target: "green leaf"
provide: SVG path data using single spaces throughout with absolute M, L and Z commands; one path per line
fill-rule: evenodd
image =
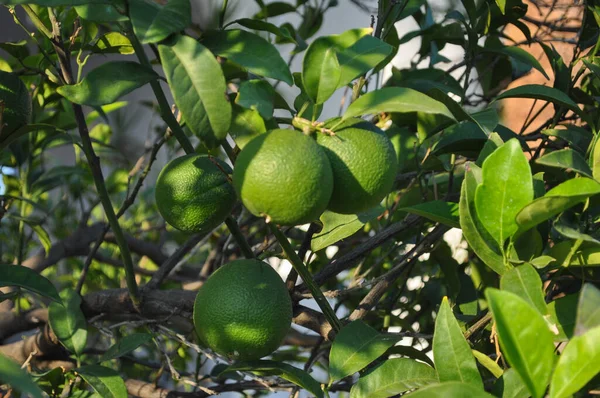
M 77 13 L 81 18 L 86 20 L 100 23 L 109 22 L 120 22 L 127 21 L 127 15 L 121 14 L 114 4 L 87 4 L 74 7 Z
M 542 287 L 542 282 L 536 270 L 529 264 L 525 263 L 506 272 L 500 279 L 500 288 L 504 291 L 508 291 L 513 293 L 525 300 L 530 305 L 538 310 L 541 315 L 547 315 L 548 311 L 546 303 L 544 299 Z
M 260 376 L 278 376 L 303 388 L 318 398 L 323 398 L 324 394 L 320 384 L 306 372 L 302 370 L 285 363 L 268 360 L 258 360 L 256 361 L 240 362 L 226 368 L 222 373 L 237 371 L 254 373 Z
M 399 87 L 387 87 L 381 89 L 369 92 L 361 96 L 349 106 L 342 118 L 343 120 L 368 114 L 375 114 L 383 112 L 395 112 L 399 113 L 420 112 L 427 114 L 437 114 L 442 115 L 454 120 L 454 117 L 448 108 L 440 102 L 435 100 L 428 96 L 412 89 Z
M 311 100 L 316 104 L 324 103 L 335 91 L 338 87 L 341 75 L 341 70 L 334 47 L 332 46 L 328 37 L 320 37 L 311 43 L 306 51 L 303 61 L 302 74 L 302 78 L 304 89 Z
M 6 6 L 26 4 L 35 4 L 46 7 L 70 6 L 90 4 L 113 4 L 119 2 L 115 0 L 2 0 L 1 4 Z
M 579 126 L 573 125 L 562 125 L 561 128 L 548 129 L 542 130 L 542 134 L 549 136 L 557 137 L 568 142 L 571 147 L 582 153 L 585 153 L 590 144 L 594 134 Z
M 175 102 L 191 131 L 198 136 L 209 147 L 216 147 L 219 141 L 226 137 L 231 121 L 231 105 L 226 96 L 226 83 L 220 66 L 218 62 L 210 51 L 191 37 L 185 36 L 178 36 L 167 44 L 159 45 L 159 52 L 162 59 L 166 77 L 172 92 Z
M 554 350 L 553 337 L 542 315 L 526 301 L 511 292 L 488 288 L 485 294 L 495 322 L 501 348 L 508 363 L 518 372 L 534 398 L 539 398 L 543 396 L 551 374 L 554 362 Z
M 191 24 L 191 6 L 189 0 L 170 0 L 163 6 L 159 6 L 155 1 L 135 0 L 129 1 L 129 10 L 131 20 L 135 34 L 143 44 L 156 43 L 166 38 L 172 34 L 183 30 Z
M 75 292 L 71 290 L 63 290 L 61 293 L 63 304 L 53 303 L 49 306 L 48 316 L 50 325 L 55 334 L 65 347 L 78 356 L 82 353 L 86 345 L 87 339 L 87 327 L 86 320 L 80 308 L 81 302 L 81 297 Z
M 536 69 L 547 79 L 549 78 L 546 72 L 543 67 L 537 59 L 531 53 L 527 51 L 522 48 L 514 46 L 508 46 L 499 48 L 491 47 L 484 47 L 481 52 L 488 52 L 506 55 L 518 61 Z
M 103 398 L 127 398 L 127 389 L 124 382 L 119 373 L 112 369 L 98 365 L 88 365 L 76 369 L 75 371 Z
M 582 335 L 592 329 L 600 326 L 600 290 L 590 283 L 585 283 L 580 293 L 576 314 L 575 331 L 574 329 L 575 335 Z
M 0 286 L 18 286 L 46 297 L 60 304 L 62 301 L 54 285 L 47 279 L 31 269 L 24 266 L 18 265 L 0 264 Z
M 479 364 L 487 369 L 494 377 L 498 378 L 502 376 L 504 372 L 502 368 L 493 360 L 485 354 L 481 352 L 476 350 L 472 350 L 473 355 Z
M 551 380 L 550 393 L 550 398 L 564 398 L 569 397 L 582 388 L 594 377 L 600 372 L 600 327 L 596 327 L 583 334 L 572 338 L 568 343 L 560 356 Z
M 102 362 L 117 358 L 118 358 L 133 351 L 142 345 L 152 340 L 152 335 L 145 333 L 134 333 L 130 335 L 127 335 L 122 338 L 115 344 L 108 349 L 104 354 L 100 360 Z
M 554 340 L 559 342 L 564 341 L 568 341 L 574 334 L 574 330 L 576 322 L 576 318 L 578 301 L 578 295 L 572 294 L 557 299 L 549 303 L 547 307 L 549 312 L 548 323 L 556 327 L 556 330 Z
M 578 173 L 591 178 L 592 176 L 592 171 L 582 156 L 578 152 L 571 149 L 564 149 L 548 153 L 536 160 L 536 163 L 547 166 L 552 167 L 567 169 L 567 171 L 574 171 Z
M 350 32 L 359 32 L 360 38 L 351 44 L 343 43 L 344 39 L 339 40 L 336 52 L 341 70 L 341 74 L 338 87 L 344 87 L 355 79 L 373 69 L 390 55 L 393 51 L 393 47 L 387 43 L 369 34 L 372 29 L 356 29 L 341 34 L 340 36 Z M 365 34 L 362 33 L 369 32 Z
M 0 136 L 0 152 L 6 148 L 13 142 L 18 139 L 18 138 L 33 132 L 44 132 L 49 135 L 56 132 L 65 132 L 59 129 L 52 125 L 48 124 L 28 124 L 8 133 L 4 132 L 4 130 Z
M 531 396 L 526 386 L 514 368 L 508 368 L 503 374 L 501 378 L 497 380 L 492 390 L 493 394 L 497 397 L 504 398 L 528 398 Z
M 329 211 L 325 211 L 321 216 L 320 219 L 323 224 L 323 228 L 319 233 L 315 234 L 311 242 L 311 250 L 315 252 L 334 244 L 339 241 L 352 235 L 360 229 L 369 221 L 378 216 L 384 211 L 384 207 L 378 206 L 365 212 L 357 214 L 340 214 Z
M 234 104 L 232 108 L 233 116 L 230 128 L 230 133 L 239 148 L 243 149 L 246 144 L 254 137 L 267 131 L 267 128 L 263 119 L 257 111 L 243 108 L 238 105 Z
M 253 33 L 242 30 L 225 30 L 227 31 L 212 32 L 203 39 L 202 43 L 214 53 L 242 66 L 251 72 L 257 75 L 283 81 L 291 86 L 293 83 L 292 75 L 286 63 L 281 56 L 277 48 L 261 37 Z
M 284 2 L 273 2 L 265 6 L 261 7 L 261 11 L 254 15 L 253 19 L 264 19 L 277 16 L 296 11 L 296 8 L 292 5 L 288 3 Z
M 229 23 L 232 24 L 236 23 L 249 29 L 267 32 L 271 33 L 275 35 L 282 40 L 283 43 L 293 43 L 298 44 L 295 38 L 292 37 L 288 30 L 284 28 L 280 28 L 273 24 L 265 21 L 247 18 L 242 18 Z
M 245 108 L 256 110 L 265 119 L 271 119 L 273 116 L 274 108 L 274 104 L 276 93 L 272 86 L 264 80 L 255 79 L 253 80 L 245 81 L 240 84 L 238 93 L 235 100 L 235 103 Z
M 507 98 L 529 98 L 542 100 L 552 102 L 561 106 L 563 106 L 572 111 L 580 115 L 582 114 L 581 110 L 573 100 L 565 93 L 557 89 L 541 85 L 532 84 L 528 85 L 523 85 L 505 91 L 496 97 L 494 101 L 496 101 Z
M 360 378 L 350 391 L 350 398 L 385 398 L 399 394 L 409 390 L 426 386 L 438 382 L 438 378 L 435 370 L 429 366 L 411 359 L 403 358 L 387 359 L 386 361 Z
M 449 202 L 439 201 L 431 201 L 407 207 L 403 207 L 398 210 L 413 214 L 416 214 L 434 221 L 456 228 L 460 228 L 459 215 L 459 207 L 458 203 Z
M 116 32 L 109 32 L 104 35 L 100 36 L 93 46 L 90 47 L 89 50 L 95 53 L 104 54 L 110 54 L 114 53 L 123 54 L 132 54 L 135 52 L 129 38 L 120 33 Z
M 43 393 L 37 385 L 30 377 L 27 372 L 21 369 L 19 365 L 0 353 L 0 384 L 8 384 L 8 386 L 20 392 L 35 398 L 43 398 Z
M 450 307 L 447 297 L 444 297 L 437 315 L 433 340 L 433 354 L 440 381 L 457 381 L 475 386 L 483 389 L 483 383 L 480 375 L 472 352 Z
M 434 366 L 433 360 L 429 357 L 425 351 L 421 351 L 411 346 L 406 346 L 396 345 L 387 350 L 386 355 L 401 355 L 408 358 L 417 360 L 423 362 L 427 364 L 433 368 Z
M 57 88 L 57 92 L 68 100 L 81 105 L 98 106 L 109 104 L 114 102 L 122 96 L 158 78 L 158 75 L 152 70 L 147 68 L 136 62 L 126 61 L 112 61 L 103 64 L 88 73 L 84 79 L 78 84 L 61 86 Z
M 389 336 L 381 334 L 360 320 L 357 320 L 350 323 L 340 330 L 333 343 L 330 354 L 329 369 L 330 382 L 334 382 L 355 373 L 364 368 L 379 357 L 400 339 L 396 336 Z
M 500 135 L 494 132 L 490 134 L 488 141 L 487 140 L 480 152 L 478 157 L 476 161 L 476 165 L 481 166 L 487 157 L 491 155 L 495 150 L 504 144 L 504 142 L 500 136 Z M 534 193 L 535 191 L 535 184 L 534 186 Z
M 481 260 L 489 267 L 497 273 L 501 275 L 507 271 L 507 267 L 504 263 L 504 259 L 497 245 L 481 224 L 475 211 L 475 193 L 477 188 L 480 183 L 478 177 L 482 172 L 476 165 L 469 165 L 462 184 L 459 206 L 460 225 L 464 236 L 470 247 Z
M 488 139 L 488 135 L 483 131 L 480 126 L 472 122 L 464 121 L 449 127 L 434 136 L 430 137 L 428 141 L 434 142 L 432 146 L 432 153 L 436 155 L 451 153 L 458 153 L 479 152 Z
M 497 4 L 503 15 L 504 13 L 505 15 L 506 1 L 507 0 L 496 0 L 496 4 Z
M 582 177 L 568 180 L 562 183 L 549 191 L 542 197 L 534 200 L 522 208 L 517 214 L 516 219 L 520 231 L 525 231 L 584 201 L 588 198 L 599 193 L 600 193 L 600 184 L 592 179 Z
M 590 167 L 592 168 L 593 176 L 595 180 L 600 181 L 600 140 L 597 135 L 595 142 L 593 146 L 592 152 L 590 156 Z
M 442 383 L 431 385 L 406 395 L 406 397 L 415 398 L 441 398 L 458 397 L 481 398 L 492 398 L 493 396 L 487 393 L 481 388 L 477 388 L 470 384 L 457 382 L 445 382 Z
M 491 154 L 483 163 L 482 172 L 483 170 L 482 184 L 477 187 L 475 198 L 476 213 L 483 225 L 502 249 L 506 239 L 512 236 L 518 228 L 515 217 L 520 210 L 533 199 L 533 184 L 530 166 L 517 139 L 511 139 Z

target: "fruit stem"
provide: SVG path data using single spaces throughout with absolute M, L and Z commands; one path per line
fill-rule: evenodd
M 295 116 L 291 121 L 292 125 L 297 128 L 303 131 L 304 134 L 309 135 L 313 134 L 314 132 L 318 132 L 329 135 L 336 135 L 331 129 L 323 127 L 324 122 L 313 121 Z
M 314 281 L 307 267 L 292 247 L 286 236 L 275 226 L 275 225 L 271 224 L 268 224 L 271 231 L 279 243 L 282 247 L 293 267 L 311 292 L 313 297 L 322 311 L 324 315 L 336 333 L 341 329 L 341 324 L 334 311 L 318 286 Z
M 253 251 L 249 244 L 243 235 L 240 229 L 238 224 L 234 218 L 229 215 L 225 220 L 225 224 L 226 224 L 231 234 L 238 244 L 243 254 L 247 259 L 251 259 L 255 258 Z

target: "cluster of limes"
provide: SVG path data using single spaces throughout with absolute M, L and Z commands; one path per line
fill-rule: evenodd
M 362 212 L 378 204 L 392 190 L 397 166 L 396 156 L 391 143 L 384 133 L 374 125 L 360 119 L 340 120 L 334 119 L 311 131 L 275 129 L 253 138 L 239 154 L 233 172 L 228 165 L 218 159 L 204 155 L 192 154 L 175 159 L 166 165 L 159 175 L 156 186 L 156 200 L 159 211 L 166 221 L 174 227 L 187 232 L 207 232 L 219 225 L 231 212 L 236 201 L 236 192 L 248 210 L 255 215 L 265 217 L 267 221 L 282 225 L 295 225 L 307 223 L 316 219 L 327 209 L 338 213 L 351 214 Z M 289 294 L 279 275 L 266 263 L 256 260 L 238 260 L 225 265 L 215 272 L 199 290 L 194 307 L 194 323 L 199 337 L 205 344 L 216 352 L 234 359 L 247 360 L 260 358 L 273 352 L 282 342 L 291 324 L 292 306 Z

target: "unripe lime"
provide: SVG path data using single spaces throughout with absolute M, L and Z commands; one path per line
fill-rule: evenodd
M 384 132 L 371 123 L 358 119 L 350 119 L 335 129 L 335 135 L 317 133 L 317 142 L 324 149 L 332 167 L 334 179 L 333 191 L 328 209 L 337 213 L 350 214 L 360 213 L 378 204 L 392 190 L 397 168 L 397 162 L 393 146 Z M 325 126 L 334 126 L 338 120 L 331 120 Z
M 175 228 L 185 232 L 206 232 L 218 226 L 229 215 L 236 201 L 236 196 L 227 174 L 231 172 L 230 167 L 219 159 L 202 155 L 190 154 L 175 159 L 168 163 L 161 171 L 158 177 L 155 189 L 155 197 L 158 209 L 165 221 Z
M 233 359 L 242 360 L 255 360 L 270 354 L 280 346 L 290 328 L 292 316 L 292 303 L 288 292 L 281 278 L 269 264 L 256 260 L 236 260 L 225 265 L 216 271 L 200 288 L 195 300 L 193 316 L 194 325 L 200 339 L 215 352 Z
M 294 130 L 276 129 L 253 138 L 238 155 L 233 175 L 233 183 L 243 203 L 252 214 L 265 217 L 276 224 L 287 225 L 305 224 L 314 220 L 326 209 L 331 195 L 333 184 L 331 167 L 325 154 L 313 138 Z
M 4 136 L 9 134 L 21 127 L 29 123 L 31 118 L 31 100 L 28 92 L 24 84 L 16 74 L 2 71 L 0 71 L 0 102 L 4 103 L 0 107 L 0 112 L 3 106 L 2 118 L 2 126 L 0 129 Z

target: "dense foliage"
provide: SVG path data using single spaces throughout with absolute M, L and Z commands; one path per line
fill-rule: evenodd
M 205 15 L 202 26 L 192 23 L 190 0 L 170 0 L 162 5 L 147 0 L 0 0 L 27 35 L 26 41 L 0 43 L 1 168 L 3 180 L 0 243 L 0 389 L 33 396 L 198 397 L 229 391 L 261 396 L 279 390 L 313 396 L 384 397 L 405 394 L 416 397 L 553 397 L 584 396 L 600 387 L 600 228 L 600 145 L 597 138 L 600 127 L 600 3 L 503 0 L 465 0 L 444 10 L 423 0 L 380 0 L 376 3 L 298 0 L 294 3 L 256 1 L 260 12 L 234 21 L 228 16 L 234 2 L 220 2 L 214 19 Z M 326 211 L 309 225 L 281 226 L 250 213 L 239 201 L 218 227 L 187 233 L 168 226 L 158 212 L 155 197 L 157 154 L 169 159 L 196 152 L 209 155 L 215 165 L 235 166 L 235 158 L 253 138 L 275 128 L 295 128 L 305 134 L 335 136 L 336 129 L 357 116 L 382 129 L 394 145 L 398 163 L 394 185 L 381 204 L 355 215 Z M 280 348 L 264 360 L 234 361 L 209 350 L 193 330 L 192 313 L 197 290 L 212 273 L 231 260 L 256 257 L 279 268 L 293 302 L 293 325 Z M 136 108 L 121 97 L 148 84 L 155 95 L 142 103 L 165 123 L 152 132 L 154 142 L 138 159 L 126 154 L 112 136 L 121 115 Z M 327 36 L 317 34 L 328 19 L 344 17 L 344 7 L 374 7 L 372 25 Z M 516 121 L 499 106 L 516 98 L 534 99 L 525 120 Z M 392 68 L 391 61 L 415 37 L 421 45 L 407 68 Z M 342 92 L 339 120 L 321 118 L 323 104 Z M 461 61 L 452 63 L 440 52 L 453 46 L 465 54 Z M 419 29 L 399 35 L 394 23 L 411 19 Z M 73 155 L 74 163 L 56 165 L 56 153 Z M 520 84 L 520 80 L 533 75 L 545 79 L 543 84 Z M 564 59 L 554 45 L 567 45 L 574 56 Z M 528 52 L 532 43 L 542 49 L 542 61 Z M 293 59 L 302 59 L 300 70 L 290 70 Z M 538 9 L 541 19 L 532 18 L 527 7 Z M 96 68 L 85 66 L 91 60 L 101 60 Z

